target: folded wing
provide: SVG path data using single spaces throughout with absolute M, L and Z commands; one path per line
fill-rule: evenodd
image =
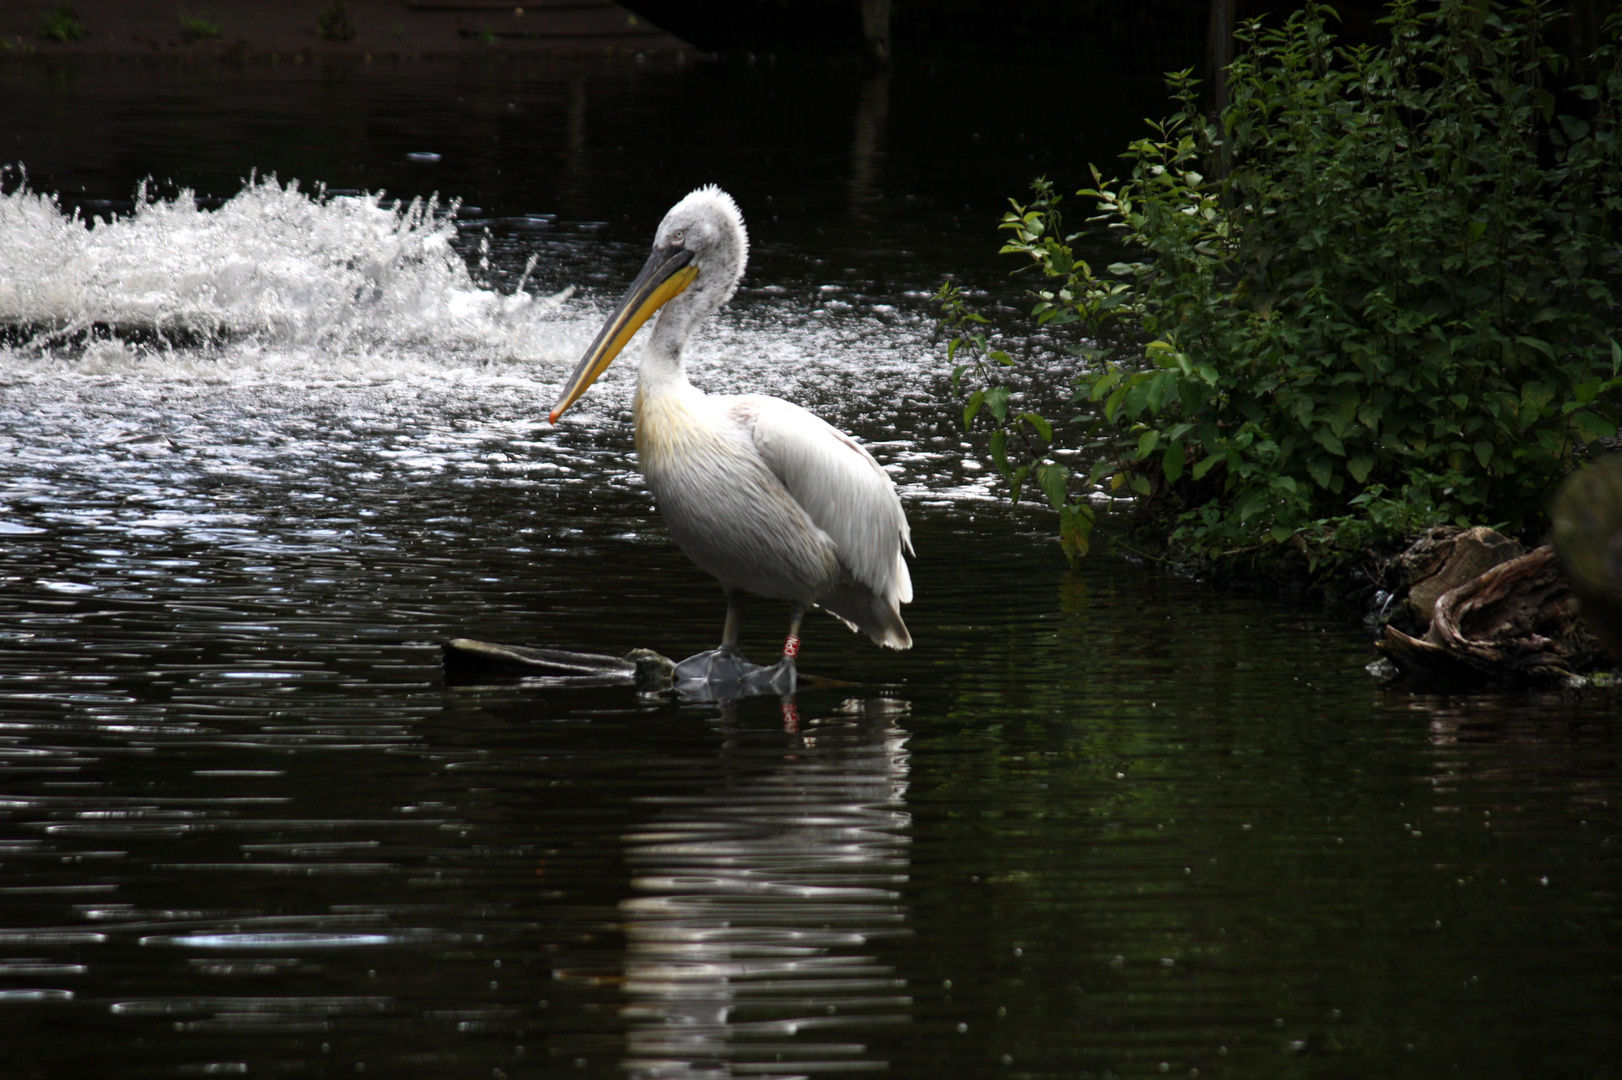
M 735 399 L 735 417 L 750 430 L 761 458 L 812 520 L 834 541 L 845 576 L 837 587 L 819 600 L 820 605 L 888 647 L 907 648 L 912 641 L 901 619 L 898 606 L 912 600 L 912 587 L 903 552 L 911 553 L 910 530 L 893 482 L 871 455 L 854 439 L 797 405 L 776 398 L 753 395 Z

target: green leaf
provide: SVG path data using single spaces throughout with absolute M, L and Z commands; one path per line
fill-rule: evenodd
M 970 428 L 975 418 L 985 401 L 985 390 L 975 390 L 964 407 L 963 424 L 966 431 Z
M 1017 503 L 1022 493 L 1024 483 L 1030 471 L 1030 466 L 1022 465 L 1009 474 L 1010 494 L 1010 501 Z
M 1178 439 L 1172 439 L 1162 455 L 1161 466 L 1168 483 L 1176 483 L 1183 473 L 1186 462 L 1186 454 L 1182 441 Z
M 1341 440 L 1328 428 L 1319 427 L 1313 430 L 1313 440 L 1330 452 L 1338 456 L 1345 456 L 1345 451 Z
M 1063 549 L 1072 562 L 1085 556 L 1090 548 L 1090 535 L 1095 521 L 1091 507 L 1084 503 L 1064 505 L 1060 509 L 1060 538 Z
M 1347 473 L 1359 484 L 1365 483 L 1373 466 L 1373 458 L 1359 454 L 1349 459 L 1346 464 Z
M 1546 341 L 1526 335 L 1521 335 L 1516 338 L 1517 342 L 1540 353 L 1549 360 L 1556 360 L 1554 348 Z
M 1132 385 L 1130 382 L 1123 382 L 1111 393 L 1104 406 L 1104 413 L 1107 419 L 1112 422 L 1116 421 L 1120 409 Z
M 1045 441 L 1051 442 L 1053 438 L 1052 425 L 1045 417 L 1033 412 L 1022 413 L 1019 418 L 1029 423 Z
M 989 438 L 988 449 L 999 474 L 1007 478 L 1010 474 L 1010 468 L 1006 453 L 1007 433 L 1005 429 L 994 430 Z
M 1046 495 L 1051 506 L 1056 509 L 1063 507 L 1067 501 L 1066 492 L 1066 483 L 1070 475 L 1070 470 L 1061 464 L 1044 462 L 1036 466 L 1036 475 L 1038 483 Z
M 1247 520 L 1266 508 L 1268 502 L 1267 493 L 1260 489 L 1253 489 L 1240 501 L 1236 509 L 1238 518 L 1242 522 Z
M 984 393 L 984 399 L 985 405 L 999 423 L 1005 423 L 1007 414 L 1007 403 L 1011 392 L 1008 387 L 1000 386 L 993 386 L 986 389 Z
M 1595 439 L 1615 437 L 1619 431 L 1617 425 L 1613 420 L 1589 411 L 1574 413 L 1573 418 L 1584 441 L 1590 441 Z
M 1161 340 L 1157 340 L 1149 343 L 1145 348 L 1146 357 L 1153 363 L 1162 368 L 1175 368 L 1179 366 L 1179 355 L 1175 347 L 1168 342 Z
M 1124 371 L 1118 367 L 1113 367 L 1092 380 L 1089 401 L 1096 402 L 1112 389 L 1121 379 L 1124 375 Z
M 1177 381 L 1176 372 L 1163 370 L 1148 376 L 1144 407 L 1150 414 L 1158 416 L 1164 411 L 1168 403 L 1177 400 Z
M 1520 397 L 1523 403 L 1532 405 L 1541 410 L 1548 405 L 1555 398 L 1555 390 L 1550 384 L 1540 381 L 1527 382 L 1522 388 Z

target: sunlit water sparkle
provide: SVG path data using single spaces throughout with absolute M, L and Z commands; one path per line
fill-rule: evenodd
M 562 175 L 616 190 L 572 216 L 531 188 L 489 190 L 504 161 L 473 160 L 435 202 L 319 186 L 315 167 L 192 196 L 170 188 L 90 192 L 79 217 L 8 177 L 0 210 L 0 1009 L 8 1069 L 53 1075 L 802 1076 L 888 1071 L 892 1076 L 1605 1076 L 1615 1065 L 1617 763 L 1614 702 L 1593 695 L 1447 699 L 1381 691 L 1363 674 L 1368 634 L 1354 622 L 1224 593 L 1101 553 L 1069 572 L 1037 512 L 1006 513 L 950 406 L 929 296 L 944 274 L 1013 311 L 1020 288 L 969 270 L 1028 157 L 1004 95 L 1038 74 L 976 82 L 971 71 L 862 81 L 858 100 L 839 71 L 764 72 L 738 92 L 714 69 L 691 79 L 485 87 L 501 117 L 564 104 Z M 692 377 L 712 392 L 763 390 L 801 402 L 863 437 L 902 487 L 918 540 L 910 653 L 883 653 L 822 618 L 808 623 L 802 669 L 856 684 L 801 692 L 795 731 L 776 700 L 685 710 L 624 695 L 445 684 L 438 648 L 455 634 L 614 653 L 645 644 L 676 655 L 714 644 L 721 597 L 668 540 L 634 465 L 628 415 L 636 346 L 556 429 L 544 422 L 559 386 L 642 258 L 659 209 L 607 222 L 618 197 L 654 187 L 615 147 L 645 148 L 713 83 L 741 105 L 799 92 L 805 122 L 727 180 L 759 226 L 756 268 L 693 348 Z M 414 123 L 463 91 L 403 73 Z M 760 603 L 746 616 L 746 646 L 775 649 L 782 613 Z M 433 145 L 447 164 L 479 123 L 456 115 Z M 959 187 L 996 168 L 992 197 L 964 218 Z M 1143 115 L 1107 85 L 1089 115 Z M 1069 70 L 1039 98 L 1043 115 L 1078 86 Z M 455 204 L 477 182 L 498 214 Z M 829 170 L 877 147 L 848 184 Z M 205 114 L 229 78 L 174 115 Z M 867 143 L 826 103 L 849 100 Z M 244 73 L 249 115 L 270 96 Z M 372 165 L 429 145 L 370 149 Z

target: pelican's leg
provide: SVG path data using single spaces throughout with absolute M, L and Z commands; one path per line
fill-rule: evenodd
M 805 612 L 805 604 L 794 600 L 791 604 L 791 622 L 779 662 L 770 669 L 772 673 L 770 681 L 781 695 L 792 696 L 797 688 L 797 666 L 796 659 L 800 646 L 799 632 Z M 797 729 L 797 713 L 795 724 Z
M 721 644 L 717 648 L 692 655 L 676 664 L 674 675 L 676 687 L 682 696 L 698 700 L 721 700 L 733 698 L 750 691 L 746 681 L 750 671 L 759 669 L 744 658 L 740 649 L 741 615 L 744 594 L 737 589 L 726 592 L 727 611 Z
M 691 656 L 676 665 L 674 675 L 678 695 L 691 700 L 721 700 L 756 694 L 775 693 L 788 699 L 797 688 L 796 656 L 799 648 L 799 629 L 805 613 L 805 605 L 795 601 L 791 606 L 791 626 L 779 662 L 769 666 L 754 665 L 744 658 L 739 645 L 743 592 L 730 590 L 727 594 L 727 613 L 722 642 L 718 648 Z M 793 709 L 791 700 L 784 707 Z
M 722 641 L 719 651 L 730 653 L 740 652 L 741 612 L 744 595 L 741 590 L 729 590 L 726 594 L 727 608 Z
M 796 658 L 800 647 L 799 631 L 805 614 L 805 604 L 795 601 L 791 603 L 791 622 L 788 634 L 785 640 L 782 653 L 783 660 L 791 662 Z

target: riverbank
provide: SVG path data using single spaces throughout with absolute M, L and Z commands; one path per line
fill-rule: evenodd
M 1283 545 L 1260 545 L 1216 558 L 1190 558 L 1150 525 L 1142 523 L 1115 547 L 1223 587 L 1294 598 L 1362 620 L 1376 636 L 1373 643 L 1382 658 L 1369 666 L 1376 677 L 1426 691 L 1532 686 L 1621 685 L 1618 669 L 1622 654 L 1622 456 L 1604 455 L 1568 478 L 1551 500 L 1549 535 L 1521 541 L 1484 526 L 1469 528 L 1441 521 L 1398 544 L 1370 546 L 1358 552 L 1332 549 L 1311 550 L 1299 537 Z
M 480 0 L 306 0 L 296 3 L 265 3 L 242 0 L 175 5 L 167 0 L 77 0 L 53 4 L 29 0 L 0 2 L 0 56 L 165 56 L 238 58 L 287 56 L 420 57 L 504 52 L 564 56 L 654 56 L 686 60 L 702 55 L 697 49 L 610 0 L 554 0 L 518 5 Z

